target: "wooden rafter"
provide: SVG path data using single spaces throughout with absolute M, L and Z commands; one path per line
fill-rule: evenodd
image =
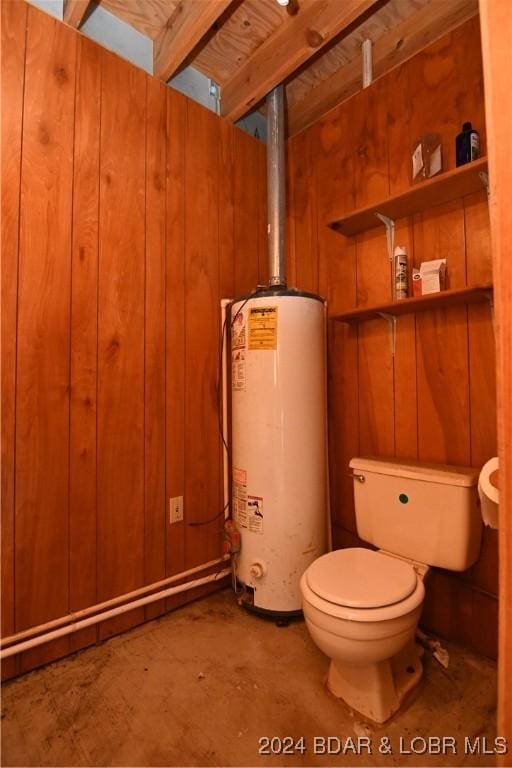
M 234 0 L 181 0 L 165 26 L 154 42 L 154 59 L 153 74 L 166 82 L 175 72 L 217 20 Z
M 254 52 L 231 80 L 224 87 L 222 93 L 222 115 L 235 122 L 259 102 L 273 87 L 282 82 L 330 41 L 371 8 L 377 0 L 306 0 L 301 0 L 298 12 L 294 15 L 289 15 L 273 34 Z
M 87 11 L 90 5 L 91 0 L 65 0 L 64 5 L 63 20 L 69 25 L 77 29 L 79 28 L 85 17 Z
M 375 79 L 412 56 L 424 47 L 450 31 L 478 13 L 478 0 L 434 0 L 390 30 L 373 43 L 373 74 Z M 362 61 L 360 55 L 339 69 L 308 92 L 304 99 L 295 103 L 288 99 L 288 134 L 293 135 L 301 131 L 329 110 L 361 89 L 362 85 Z

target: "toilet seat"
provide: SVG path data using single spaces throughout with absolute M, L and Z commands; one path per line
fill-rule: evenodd
M 412 611 L 423 602 L 425 591 L 422 579 L 418 577 L 411 563 L 384 553 L 361 548 L 351 548 L 333 551 L 313 562 L 303 575 L 303 596 L 312 606 L 331 616 L 359 622 L 377 622 L 392 619 Z
M 406 561 L 378 552 L 364 548 L 351 548 L 333 551 L 317 559 L 307 571 L 307 584 L 318 596 L 335 604 L 355 608 L 378 608 L 400 602 L 413 593 L 417 583 L 417 576 L 411 564 Z

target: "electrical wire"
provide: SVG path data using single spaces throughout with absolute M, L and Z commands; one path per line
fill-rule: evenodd
M 187 525 L 192 527 L 197 526 L 207 525 L 212 523 L 219 519 L 223 515 L 225 514 L 226 510 L 229 506 L 229 500 L 225 505 L 222 510 L 221 510 L 213 517 L 207 520 L 201 521 L 195 521 L 187 522 Z
M 227 316 L 224 319 L 222 329 L 220 351 L 218 363 L 216 385 L 218 426 L 221 439 L 230 461 L 231 461 L 231 451 L 226 439 L 224 432 L 224 426 L 222 416 L 223 401 L 222 400 L 222 382 L 223 360 L 224 349 L 226 342 Z M 230 505 L 229 499 L 222 509 L 213 517 L 207 520 L 202 521 L 191 521 L 186 523 L 187 526 L 196 527 L 212 524 L 225 514 Z M 262 290 L 266 289 L 266 286 L 258 286 L 255 290 L 250 293 L 240 306 L 231 320 L 230 325 L 232 329 L 234 323 L 248 302 Z M 236 571 L 233 574 L 236 579 Z

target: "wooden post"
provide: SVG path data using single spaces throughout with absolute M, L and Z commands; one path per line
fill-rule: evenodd
M 510 97 L 510 51 L 512 47 L 512 24 L 510 14 L 511 8 L 509 0 L 480 0 L 480 7 L 490 185 L 490 208 L 493 261 L 497 352 L 498 447 L 500 463 L 499 555 L 499 646 L 498 669 L 498 735 L 508 738 L 509 754 L 501 757 L 501 765 L 511 765 L 512 735 L 512 601 L 512 262 L 509 251 L 512 238 L 512 217 L 509 212 L 512 196 L 512 154 L 510 150 L 510 127 L 512 123 L 512 101 Z

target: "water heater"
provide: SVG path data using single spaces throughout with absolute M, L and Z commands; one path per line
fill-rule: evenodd
M 279 287 L 263 289 L 250 296 L 237 299 L 231 304 L 229 321 L 231 366 L 231 439 L 232 517 L 241 534 L 241 550 L 236 562 L 236 575 L 244 590 L 244 604 L 255 611 L 279 618 L 287 617 L 301 610 L 300 578 L 310 563 L 326 551 L 327 531 L 327 508 L 325 308 L 321 298 L 312 294 Z

